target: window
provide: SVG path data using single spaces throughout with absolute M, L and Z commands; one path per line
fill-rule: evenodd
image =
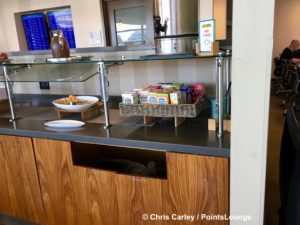
M 106 17 L 106 24 L 107 36 L 110 36 L 107 39 L 108 43 L 113 46 L 124 46 L 129 45 L 142 44 L 153 43 L 153 39 L 154 35 L 153 30 L 152 0 L 126 0 L 128 1 L 120 0 L 112 1 L 108 0 L 104 0 L 104 9 Z
M 116 9 L 114 13 L 115 18 L 115 22 L 117 39 L 117 45 L 120 46 L 125 45 L 136 42 L 137 43 L 144 43 L 145 41 L 145 31 L 147 27 L 146 25 L 145 16 L 145 9 L 144 5 L 139 7 L 120 9 Z

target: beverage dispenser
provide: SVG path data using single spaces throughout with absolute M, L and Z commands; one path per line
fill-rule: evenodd
M 156 54 L 170 54 L 189 53 L 194 51 L 195 47 L 195 43 L 198 37 L 198 0 L 153 0 L 154 10 L 153 21 L 154 19 L 154 37 L 156 48 Z

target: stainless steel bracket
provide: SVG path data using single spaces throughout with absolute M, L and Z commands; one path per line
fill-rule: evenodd
M 103 104 L 104 108 L 105 118 L 105 124 L 104 129 L 109 129 L 110 125 L 111 126 L 110 122 L 108 104 L 107 106 L 108 98 L 108 93 L 107 72 L 107 65 L 103 62 L 99 62 L 98 65 L 98 72 L 100 83 L 100 87 Z
M 223 64 L 224 58 L 222 57 L 222 53 L 219 53 L 219 55 L 216 59 L 216 67 L 217 75 L 216 90 L 216 94 L 218 109 L 218 129 L 217 134 L 219 138 L 223 136 L 224 130 L 223 126 L 224 108 L 224 96 L 223 89 L 224 85 L 223 76 Z
M 15 112 L 14 105 L 12 97 L 13 92 L 12 91 L 11 82 L 7 71 L 7 67 L 5 65 L 1 67 L 3 68 L 3 71 L 4 80 L 7 96 L 9 101 L 9 105 L 11 114 L 11 118 L 10 121 L 12 122 L 16 120 L 16 116 Z

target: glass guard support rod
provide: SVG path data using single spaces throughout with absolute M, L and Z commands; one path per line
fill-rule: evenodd
M 226 57 L 226 69 L 225 74 L 226 84 L 225 82 L 226 88 L 226 113 L 228 116 L 231 112 L 230 108 L 231 106 L 231 90 L 230 92 L 231 86 L 231 57 Z M 230 55 L 231 54 L 230 50 L 227 50 L 226 53 L 226 55 Z
M 224 59 L 220 53 L 219 55 L 216 59 L 217 78 L 217 88 L 216 86 L 217 91 L 217 95 L 218 113 L 218 132 L 217 130 L 218 137 L 222 137 L 224 132 L 223 127 L 223 105 L 224 96 L 223 95 L 223 85 L 224 87 L 222 68 L 223 70 L 223 61 Z
M 100 83 L 100 88 L 103 102 L 105 117 L 105 124 L 104 129 L 108 129 L 111 125 L 110 123 L 109 112 L 107 104 L 108 98 L 106 91 L 108 87 L 106 86 L 108 85 L 106 81 L 107 81 L 107 67 L 105 63 L 103 62 L 99 62 L 98 65 L 98 72 Z
M 9 101 L 9 105 L 11 114 L 11 118 L 10 121 L 12 122 L 16 120 L 16 116 L 14 108 L 14 106 L 12 98 L 12 92 L 10 84 L 10 80 L 8 75 L 7 68 L 6 66 L 3 66 L 3 70 L 5 86 L 7 94 L 7 96 Z

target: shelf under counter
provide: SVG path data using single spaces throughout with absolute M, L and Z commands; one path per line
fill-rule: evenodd
M 217 132 L 207 130 L 207 121 L 209 114 L 208 110 L 204 110 L 199 116 L 193 119 L 189 119 L 183 124 L 176 128 L 167 121 L 162 120 L 150 126 L 144 126 L 136 124 L 122 123 L 116 123 L 108 130 L 103 129 L 102 121 L 95 119 L 80 129 L 70 130 L 55 130 L 46 128 L 44 124 L 47 120 L 40 115 L 39 119 L 34 119 L 29 117 L 17 120 L 14 122 L 9 122 L 8 118 L 0 118 L 0 134 L 42 138 L 58 140 L 73 141 L 96 144 L 101 144 L 137 148 L 186 153 L 222 157 L 230 157 L 230 133 L 225 132 L 224 136 L 220 140 L 217 136 Z M 45 108 L 43 111 L 48 112 L 49 110 Z

